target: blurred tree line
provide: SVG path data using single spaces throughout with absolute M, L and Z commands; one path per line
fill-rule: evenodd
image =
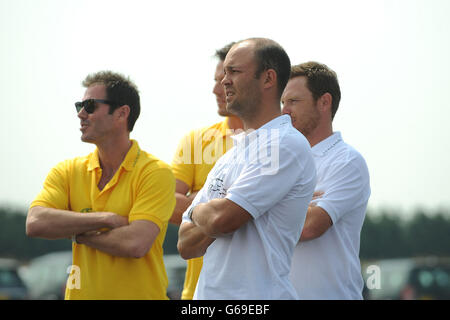
M 450 214 L 448 211 L 438 210 L 435 212 L 427 212 L 418 208 L 410 218 L 406 219 L 387 211 L 383 211 L 376 214 L 370 211 L 367 212 L 366 217 L 361 233 L 361 238 L 360 257 L 362 260 L 412 257 L 433 255 L 434 256 L 446 256 L 450 257 Z
M 450 213 L 440 210 L 433 212 L 426 212 L 422 210 L 416 210 L 410 218 L 406 219 L 389 211 L 375 212 L 368 210 L 361 234 L 361 241 L 360 256 L 362 260 L 375 259 L 408 257 L 429 255 L 442 256 L 450 256 Z M 25 233 L 26 210 L 7 208 L 0 208 L 0 257 L 12 257 L 25 261 L 49 252 L 65 250 L 71 250 L 71 243 L 70 239 L 60 240 L 49 240 L 29 238 Z M 163 250 L 167 254 L 178 254 L 176 246 L 178 234 L 178 226 L 169 225 Z

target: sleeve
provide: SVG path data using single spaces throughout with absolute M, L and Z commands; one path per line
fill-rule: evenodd
M 137 188 L 137 194 L 129 215 L 129 221 L 140 220 L 148 220 L 154 222 L 161 230 L 165 223 L 167 223 L 171 216 L 175 205 L 175 180 L 172 171 L 167 167 L 155 169 L 145 174 L 141 173 L 141 180 Z
M 190 132 L 190 133 L 182 138 L 178 145 L 171 165 L 172 171 L 176 179 L 180 180 L 187 184 L 188 186 L 192 188 L 194 181 L 194 132 Z
M 236 181 L 231 186 L 228 190 L 226 197 L 243 208 L 256 219 L 285 197 L 297 182 L 302 172 L 304 167 L 298 159 L 298 155 L 289 150 L 286 146 L 284 147 L 280 146 L 279 158 L 278 163 L 275 163 L 276 167 L 276 175 L 273 171 L 266 169 L 273 167 L 272 159 L 269 158 L 264 161 L 256 161 L 252 162 L 245 167 Z
M 370 194 L 370 188 L 368 182 L 368 172 L 366 177 L 362 168 L 352 161 L 346 162 L 336 162 L 327 169 L 327 174 L 321 177 L 322 183 L 327 186 L 322 197 L 314 200 L 315 203 L 326 211 L 332 220 L 334 224 L 346 213 L 360 206 L 367 204 Z
M 41 206 L 45 207 L 65 210 L 69 210 L 69 175 L 68 171 L 70 166 L 68 161 L 64 161 L 55 166 L 48 174 L 43 184 L 43 188 L 31 204 L 30 207 Z

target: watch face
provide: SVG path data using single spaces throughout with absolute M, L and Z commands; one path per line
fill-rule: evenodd
M 188 213 L 188 217 L 192 222 L 192 216 L 194 207 L 191 207 Z

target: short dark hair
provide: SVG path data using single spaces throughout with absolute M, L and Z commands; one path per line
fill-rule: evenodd
M 235 43 L 236 42 L 232 42 L 228 44 L 227 45 L 220 49 L 216 50 L 215 55 L 220 61 L 224 61 L 226 57 L 227 54 L 231 48 Z
M 255 56 L 257 67 L 255 76 L 259 79 L 261 73 L 269 69 L 273 69 L 277 75 L 277 82 L 279 93 L 279 98 L 280 98 L 289 79 L 291 67 L 290 59 L 285 50 L 276 42 L 270 39 L 264 38 L 251 38 L 243 41 L 252 41 L 255 45 Z
M 312 61 L 304 63 L 291 67 L 290 79 L 297 77 L 304 76 L 307 78 L 307 87 L 311 92 L 315 101 L 323 95 L 323 94 L 328 93 L 332 96 L 332 102 L 331 115 L 333 120 L 338 108 L 341 97 L 341 92 L 336 72 L 335 72 L 327 66 L 317 62 Z
M 87 88 L 95 84 L 103 84 L 106 88 L 106 99 L 114 102 L 115 104 L 110 106 L 109 113 L 112 114 L 116 108 L 127 104 L 130 108 L 127 126 L 129 133 L 133 130 L 136 121 L 140 113 L 140 99 L 139 92 L 136 85 L 127 77 L 123 76 L 122 74 L 110 71 L 100 71 L 89 75 L 88 75 L 82 83 L 83 86 Z

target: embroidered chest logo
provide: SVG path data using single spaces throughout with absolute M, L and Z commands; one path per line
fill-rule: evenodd
M 216 198 L 222 198 L 226 196 L 226 191 L 224 187 L 224 180 L 220 178 L 214 178 L 210 183 L 208 187 L 208 192 L 217 195 Z

